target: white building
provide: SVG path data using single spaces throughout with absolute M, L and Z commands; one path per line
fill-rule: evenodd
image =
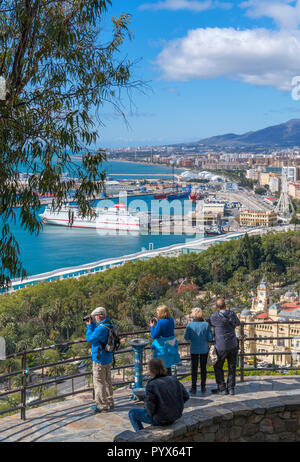
M 289 181 L 296 181 L 297 177 L 297 168 L 292 166 L 284 166 L 286 167 L 282 167 L 282 173 L 285 173 Z
M 271 193 L 280 192 L 281 182 L 280 178 L 274 176 L 270 176 L 269 181 L 269 189 Z

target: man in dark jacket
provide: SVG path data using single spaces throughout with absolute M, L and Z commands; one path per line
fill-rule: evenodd
M 146 389 L 145 409 L 131 409 L 129 412 L 129 418 L 135 431 L 143 429 L 142 422 L 158 426 L 163 425 L 169 425 L 182 416 L 185 402 L 189 399 L 189 395 L 184 387 L 176 377 L 167 375 L 167 371 L 163 359 L 157 358 L 149 361 L 149 371 L 153 378 L 148 382 Z
M 216 381 L 218 387 L 216 390 L 212 390 L 213 393 L 226 394 L 230 394 L 234 395 L 236 371 L 236 366 L 238 350 L 238 341 L 235 332 L 235 328 L 241 324 L 236 314 L 232 310 L 228 310 L 223 299 L 219 298 L 217 301 L 216 306 L 217 311 L 211 315 L 209 319 L 207 320 L 212 327 L 214 327 L 215 347 L 217 352 L 218 360 L 214 366 Z M 228 365 L 228 372 L 227 385 L 225 384 L 223 368 L 226 358 Z

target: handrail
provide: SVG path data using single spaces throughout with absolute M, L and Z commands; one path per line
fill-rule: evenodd
M 42 404 L 46 402 L 94 390 L 90 387 L 78 390 L 74 390 L 74 379 L 80 377 L 86 377 L 92 375 L 92 370 L 65 376 L 56 377 L 40 383 L 32 384 L 27 383 L 29 372 L 44 369 L 52 366 L 84 361 L 91 360 L 91 356 L 78 356 L 49 363 L 46 363 L 28 368 L 26 358 L 28 354 L 38 353 L 56 348 L 68 347 L 75 344 L 88 343 L 87 340 L 83 340 L 72 341 L 14 353 L 7 356 L 6 359 L 21 357 L 21 368 L 20 370 L 0 375 L 0 381 L 7 379 L 11 377 L 21 375 L 21 386 L 11 390 L 0 393 L 0 399 L 5 396 L 17 393 L 21 393 L 21 405 L 0 411 L 0 415 L 9 413 L 20 409 L 22 421 L 26 419 L 26 408 L 35 405 Z M 246 337 L 244 331 L 244 327 L 248 325 L 267 324 L 300 324 L 300 321 L 261 321 L 259 322 L 241 322 L 241 326 L 237 326 L 240 330 L 239 340 L 240 342 L 240 349 L 238 357 L 240 365 L 236 372 L 240 372 L 240 380 L 244 382 L 244 373 L 250 371 L 273 371 L 277 369 L 274 363 L 274 368 L 256 368 L 256 356 L 290 355 L 293 353 L 284 351 L 245 353 L 245 342 L 255 342 L 263 340 L 291 340 L 299 337 L 292 336 L 286 337 L 281 336 L 277 337 Z M 26 395 L 27 390 L 67 381 L 72 379 L 72 392 L 59 395 L 44 399 L 27 402 Z M 120 337 L 125 339 L 129 336 L 145 334 L 150 334 L 149 329 L 121 333 Z M 245 368 L 245 357 L 254 356 L 254 368 Z M 113 371 L 133 368 L 135 364 L 125 364 L 127 365 L 112 367 Z M 116 352 L 115 355 L 133 352 L 133 349 L 127 347 Z M 115 382 L 115 386 L 125 385 L 134 383 L 134 380 L 124 381 L 122 382 Z M 189 342 L 179 342 L 179 347 L 189 346 Z M 182 361 L 190 361 L 190 355 L 182 357 Z M 187 326 L 179 326 L 174 329 L 178 331 L 185 329 Z M 300 370 L 299 367 L 284 368 L 287 370 Z M 180 374 L 181 377 L 189 376 L 191 372 Z M 150 350 L 149 346 L 144 350 Z

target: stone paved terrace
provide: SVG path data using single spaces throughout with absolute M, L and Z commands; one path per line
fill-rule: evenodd
M 127 388 L 115 394 L 115 410 L 109 413 L 101 414 L 94 414 L 90 408 L 92 404 L 91 393 L 84 394 L 69 398 L 62 402 L 49 404 L 44 406 L 26 411 L 26 421 L 20 421 L 20 413 L 0 419 L 0 442 L 107 442 L 131 440 L 133 434 L 128 417 L 128 412 L 133 406 L 143 407 L 142 403 L 136 404 L 130 399 L 131 391 Z M 236 395 L 219 396 L 211 394 L 210 390 L 216 386 L 213 380 L 208 381 L 206 395 L 202 396 L 200 392 L 186 403 L 183 417 L 177 421 L 177 428 L 181 427 L 180 420 L 186 419 L 199 411 L 203 415 L 211 415 L 214 409 L 222 405 L 227 409 L 242 407 L 247 403 L 271 401 L 279 406 L 282 400 L 300 404 L 300 376 L 267 376 L 265 377 L 246 377 L 244 383 L 237 382 Z M 166 440 L 162 437 L 168 432 L 168 427 L 161 428 L 162 441 Z M 160 432 L 160 427 L 155 427 L 155 433 Z M 191 385 L 186 383 L 187 390 Z

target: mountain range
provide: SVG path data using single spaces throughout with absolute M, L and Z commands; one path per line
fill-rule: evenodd
M 199 140 L 196 144 L 206 146 L 231 147 L 251 147 L 255 146 L 274 147 L 289 147 L 300 146 L 300 119 L 293 119 L 281 124 L 272 126 L 256 131 L 251 131 L 240 135 L 232 133 L 212 137 Z

